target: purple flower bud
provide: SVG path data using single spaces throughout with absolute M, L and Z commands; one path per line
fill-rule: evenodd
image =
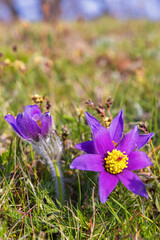
M 42 115 L 42 114 L 38 106 L 36 105 L 30 105 L 26 107 L 24 112 L 23 113 L 19 113 L 17 117 L 16 118 L 11 115 L 10 114 L 6 115 L 4 119 L 11 125 L 14 130 L 19 136 L 27 141 L 32 142 L 38 142 L 41 136 L 45 138 L 48 136 L 51 131 L 52 127 L 52 119 L 50 113 L 51 112 L 47 112 Z
M 62 204 L 63 202 L 63 182 L 61 173 L 60 168 L 60 159 L 62 152 L 63 148 L 62 143 L 59 137 L 56 132 L 52 128 L 52 119 L 50 113 L 51 112 L 47 112 L 42 115 L 41 111 L 37 105 L 28 105 L 23 113 L 19 113 L 16 118 L 9 114 L 5 116 L 5 120 L 9 123 L 17 134 L 22 138 L 32 144 L 33 150 L 43 158 L 45 159 L 50 169 L 51 174 L 54 182 L 56 177 L 56 194 Z M 52 159 L 55 163 L 53 165 Z

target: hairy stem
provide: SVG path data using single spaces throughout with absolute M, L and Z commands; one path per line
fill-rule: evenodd
M 57 164 L 57 160 L 53 160 L 53 161 L 49 158 L 51 157 L 46 157 L 46 160 L 48 165 L 50 169 L 51 174 L 53 181 L 54 181 L 56 177 L 56 193 L 57 197 L 59 200 L 62 205 L 63 203 L 63 194 L 62 181 L 61 177 L 60 170 Z
M 57 181 L 58 189 L 58 195 L 60 203 L 63 204 L 63 193 L 62 180 L 59 167 L 58 166 L 57 161 L 55 160 L 53 160 L 53 164 L 55 169 Z

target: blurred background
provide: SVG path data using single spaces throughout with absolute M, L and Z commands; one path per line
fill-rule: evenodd
M 56 239 L 124 239 L 159 239 L 160 219 L 160 166 L 158 162 L 160 158 L 160 41 L 160 0 L 0 0 L 0 217 L 0 239 Z M 154 164 L 154 168 L 148 168 L 139 172 L 140 177 L 146 185 L 149 193 L 149 200 L 142 199 L 133 194 L 119 184 L 112 194 L 108 205 L 98 203 L 98 187 L 97 176 L 92 172 L 80 171 L 76 173 L 70 169 L 70 164 L 80 153 L 74 148 L 75 144 L 90 140 L 90 129 L 86 124 L 84 112 L 86 110 L 100 121 L 103 125 L 108 126 L 112 117 L 116 116 L 123 108 L 125 119 L 124 132 L 127 132 L 138 124 L 141 133 L 155 132 L 154 139 L 144 149 Z M 50 111 L 58 133 L 63 142 L 64 150 L 61 163 L 64 174 L 66 207 L 54 203 L 54 187 L 50 177 L 50 173 L 39 158 L 34 155 L 28 144 L 17 139 L 4 119 L 5 115 L 10 113 L 15 116 L 24 111 L 25 106 L 37 103 L 43 113 Z
M 28 21 L 52 20 L 60 18 L 68 21 L 75 20 L 81 18 L 87 20 L 93 19 L 101 16 L 107 14 L 113 16 L 117 18 L 125 19 L 132 18 L 144 18 L 149 19 L 155 21 L 160 19 L 160 1 L 158 0 L 104 0 L 50 0 L 26 0 L 28 1 L 20 0 L 0 0 L 0 20 L 6 21 L 10 21 L 17 18 L 22 19 Z

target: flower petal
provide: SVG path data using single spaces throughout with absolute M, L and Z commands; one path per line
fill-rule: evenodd
M 50 133 L 52 126 L 52 118 L 50 114 L 50 112 L 46 112 L 45 115 L 44 113 L 41 119 L 41 133 L 43 137 L 44 135 L 44 137 L 48 134 Z
M 92 141 L 85 141 L 87 142 L 83 142 L 75 145 L 75 149 L 76 148 L 80 150 L 85 151 L 87 153 L 93 153 L 91 154 L 97 153 L 95 151 L 94 142 Z
M 137 148 L 139 149 L 143 147 L 150 139 L 152 136 L 153 138 L 154 133 L 148 133 L 150 134 L 139 135 L 139 137 L 137 143 Z
M 93 127 L 94 143 L 95 147 L 95 151 L 101 155 L 107 154 L 108 150 L 109 151 L 111 152 L 114 148 L 115 150 L 115 147 L 111 139 L 108 129 L 102 126 L 95 126 Z
M 128 157 L 129 157 L 129 161 L 127 167 L 128 165 L 127 169 L 130 170 L 138 170 L 144 168 L 148 166 L 153 165 L 150 160 L 146 153 L 139 151 L 134 151 L 136 152 L 132 152 Z
M 36 105 L 29 105 L 27 106 L 26 107 L 24 113 L 32 118 L 36 121 L 40 120 L 40 119 L 42 116 L 42 114 L 38 106 Z
M 88 122 L 92 130 L 92 126 L 96 125 L 99 126 L 101 125 L 99 121 L 88 113 L 89 112 L 85 112 L 85 115 Z
M 9 114 L 5 116 L 4 119 L 11 125 L 15 132 L 21 136 L 22 138 L 23 136 L 20 132 L 17 126 L 16 125 L 16 119 L 11 115 Z
M 110 135 L 108 129 L 102 126 L 101 125 L 97 119 L 92 116 L 87 112 L 85 112 L 86 118 L 88 122 L 89 123 L 93 134 L 94 140 L 95 152 L 101 154 L 99 155 L 103 155 L 107 153 L 107 151 L 111 151 L 115 148 L 113 143 L 110 137 Z
M 103 159 L 100 155 L 94 154 L 85 154 L 80 156 L 76 158 L 75 158 L 70 166 L 71 169 L 77 169 L 81 170 L 92 171 L 97 172 L 104 171 L 103 160 Z
M 146 191 L 145 186 L 139 177 L 134 173 L 130 171 L 125 169 L 124 171 L 123 169 L 123 172 L 116 175 L 119 179 L 125 186 L 128 189 L 135 194 L 143 196 L 147 198 L 148 198 L 148 195 Z
M 139 137 L 139 133 L 138 128 L 136 125 L 133 130 L 132 130 L 128 133 L 126 134 L 117 147 L 117 149 L 121 151 L 122 152 L 124 152 L 125 151 L 127 155 L 128 155 L 135 150 L 136 146 L 137 140 Z
M 29 140 L 33 140 L 37 141 L 38 140 L 38 136 L 41 132 L 40 128 L 37 123 L 33 120 L 27 115 L 23 113 L 22 113 L 18 114 L 18 115 L 16 119 L 16 125 L 17 125 L 19 130 L 23 136 L 25 138 L 23 139 Z
M 105 171 L 104 171 L 100 173 L 99 180 L 99 190 L 100 200 L 103 204 L 104 203 L 106 202 L 109 195 L 114 189 L 118 183 L 119 180 L 116 175 L 111 174 Z
M 113 119 L 110 125 L 109 130 L 111 138 L 111 140 L 117 143 L 119 143 L 122 137 L 123 131 L 123 110 L 121 110 L 117 116 Z

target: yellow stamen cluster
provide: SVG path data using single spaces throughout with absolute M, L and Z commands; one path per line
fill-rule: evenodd
M 105 167 L 106 171 L 112 174 L 117 174 L 123 171 L 124 168 L 127 168 L 128 160 L 127 154 L 126 156 L 124 151 L 123 153 L 119 150 L 114 149 L 112 152 L 107 151 L 107 156 L 108 157 L 104 158 L 105 162 Z
M 40 128 L 41 128 L 41 121 L 39 120 L 38 119 L 37 123 Z

